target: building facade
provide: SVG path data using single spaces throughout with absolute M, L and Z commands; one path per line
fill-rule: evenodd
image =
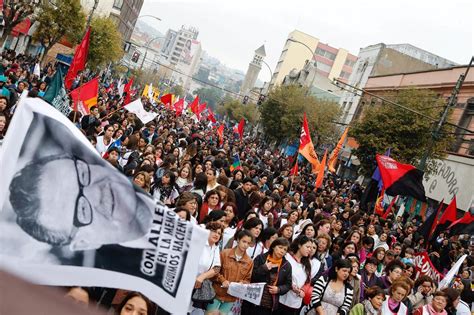
M 348 79 L 352 72 L 353 66 L 358 58 L 351 54 L 346 50 L 341 48 L 339 49 L 323 43 L 317 38 L 297 30 L 295 30 L 288 35 L 288 38 L 283 48 L 278 62 L 274 71 L 272 79 L 270 83 L 270 89 L 282 83 L 284 79 L 293 69 L 300 70 L 303 68 L 308 60 L 312 60 L 316 62 L 317 74 L 330 79 L 339 78 L 343 80 Z
M 425 89 L 433 91 L 441 98 L 447 100 L 450 96 L 459 78 L 466 70 L 466 66 L 457 66 L 448 68 L 423 71 L 374 76 L 369 77 L 366 83 L 365 90 L 374 94 L 381 96 L 386 93 L 408 88 Z M 472 68 L 460 90 L 457 99 L 457 104 L 453 109 L 449 119 L 450 122 L 474 131 L 474 72 Z M 449 149 L 452 153 L 459 155 L 466 156 L 474 158 L 474 135 L 465 133 L 462 129 L 455 130 L 456 135 L 456 140 Z M 371 104 L 373 99 L 368 95 L 363 95 L 356 117 L 362 112 L 366 104 Z
M 250 92 L 255 85 L 260 71 L 261 70 L 262 62 L 266 55 L 264 44 L 256 50 L 253 59 L 249 64 L 248 69 L 240 90 L 240 94 L 244 96 L 249 96 Z
M 111 17 L 116 23 L 119 31 L 122 35 L 122 39 L 125 41 L 129 41 L 143 5 L 144 0 L 99 0 L 94 14 L 100 16 Z M 96 0 L 81 0 L 81 4 L 85 10 L 86 14 L 89 14 L 93 7 Z
M 348 84 L 357 88 L 362 89 L 366 87 L 367 81 L 370 76 L 385 75 L 396 73 L 412 71 L 422 71 L 455 66 L 455 63 L 416 47 L 408 44 L 388 45 L 382 43 L 369 46 L 360 49 L 357 61 L 354 65 L 353 70 L 348 80 Z M 358 111 L 360 99 L 360 95 L 349 89 L 344 93 L 339 102 L 343 113 L 343 123 L 350 123 Z
M 161 50 L 161 56 L 164 64 L 167 64 L 174 69 L 172 73 L 171 80 L 174 83 L 182 86 L 187 93 L 190 88 L 193 75 L 198 72 L 201 61 L 202 48 L 201 43 L 197 40 L 199 33 L 198 29 L 193 27 L 188 27 L 182 26 L 180 30 L 168 30 Z

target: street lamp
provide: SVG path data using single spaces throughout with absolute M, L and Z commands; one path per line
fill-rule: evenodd
M 164 38 L 166 37 L 163 36 L 157 36 L 159 37 L 155 37 L 148 41 L 145 46 L 145 52 L 140 68 L 140 70 L 142 70 L 147 54 L 150 44 L 157 39 Z
M 317 63 L 315 59 L 314 59 L 316 54 L 315 53 L 309 46 L 302 42 L 294 39 L 292 38 L 288 38 L 289 41 L 301 44 L 302 45 L 305 47 L 310 51 L 314 65 L 314 66 L 317 70 Z M 307 94 L 309 91 L 312 87 L 313 86 L 316 75 L 316 71 L 315 73 L 310 84 Z

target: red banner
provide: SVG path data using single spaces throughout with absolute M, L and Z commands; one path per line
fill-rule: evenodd
M 416 278 L 417 278 L 422 275 L 426 275 L 428 276 L 438 283 L 442 280 L 444 276 L 434 267 L 427 253 L 423 252 L 424 253 L 419 253 L 415 254 L 414 261 L 415 268 L 416 272 Z

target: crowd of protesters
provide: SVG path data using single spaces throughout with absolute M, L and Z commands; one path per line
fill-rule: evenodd
M 242 139 L 227 125 L 222 143 L 214 127 L 207 119 L 197 120 L 187 113 L 177 117 L 175 112 L 141 97 L 146 109 L 159 112 L 156 119 L 145 125 L 133 114 L 121 108 L 123 99 L 117 89 L 117 80 L 103 77 L 97 105 L 90 108 L 90 114 L 82 117 L 78 112 L 69 116 L 104 158 L 137 185 L 165 204 L 184 220 L 191 221 L 209 230 L 209 237 L 198 263 L 198 273 L 195 277 L 195 290 L 211 284 L 215 294 L 211 301 L 189 301 L 191 314 L 317 314 L 321 315 L 376 314 L 470 314 L 473 301 L 472 285 L 474 258 L 474 245 L 467 236 L 451 236 L 441 232 L 429 245 L 417 232 L 423 218 L 406 213 L 399 217 L 392 213 L 386 220 L 375 214 L 373 207 L 362 207 L 360 201 L 364 186 L 328 173 L 321 189 L 314 188 L 315 176 L 303 161 L 297 175 L 290 175 L 291 161 L 282 150 L 270 146 L 248 130 Z M 21 93 L 26 88 L 33 97 L 43 96 L 54 73 L 54 65 L 46 65 L 39 76 L 30 74 L 37 60 L 26 56 L 16 56 L 8 51 L 3 53 L 0 69 L 0 142 L 5 134 Z M 430 277 L 417 274 L 413 255 L 424 251 L 428 253 L 434 267 L 445 274 L 461 255 L 468 254 L 452 286 L 439 290 L 435 281 Z M 160 311 L 147 298 L 136 292 L 129 292 L 116 307 L 118 314 L 152 314 L 152 310 Z M 260 305 L 239 300 L 227 293 L 231 282 L 250 283 L 266 283 Z M 90 288 L 69 288 L 67 296 L 81 303 L 90 304 Z M 233 170 L 234 154 L 239 156 L 240 166 Z

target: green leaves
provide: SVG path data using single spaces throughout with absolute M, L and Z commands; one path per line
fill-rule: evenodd
M 44 46 L 47 52 L 54 44 L 59 42 L 64 37 L 73 45 L 79 42 L 84 32 L 85 20 L 85 15 L 82 11 L 82 8 L 79 0 L 63 0 L 56 2 L 56 5 L 51 5 L 49 1 L 44 2 L 37 19 L 40 24 L 33 36 L 33 39 L 40 42 Z
M 223 104 L 219 105 L 216 110 L 218 114 L 227 116 L 231 119 L 238 121 L 242 118 L 246 119 L 249 123 L 254 124 L 258 121 L 260 115 L 256 106 L 254 103 L 242 104 L 241 101 L 229 98 L 225 98 Z
M 122 43 L 122 38 L 114 21 L 110 18 L 100 17 L 92 18 L 91 27 L 91 40 L 89 49 L 88 66 L 93 69 L 93 68 L 103 66 L 108 63 L 117 61 L 123 56 Z
M 285 139 L 292 140 L 298 139 L 300 135 L 301 125 L 303 117 L 303 113 L 306 112 L 309 124 L 310 131 L 313 138 L 313 143 L 321 142 L 326 143 L 332 143 L 337 141 L 336 125 L 332 122 L 337 120 L 340 114 L 340 110 L 338 104 L 334 102 L 319 99 L 306 95 L 306 89 L 295 85 L 279 86 L 270 93 L 263 104 L 259 107 L 261 115 L 261 121 L 266 135 L 271 139 L 279 142 Z
M 417 165 L 430 144 L 433 121 L 391 104 L 384 103 L 373 106 L 365 106 L 360 120 L 354 123 L 349 132 L 359 143 L 359 147 L 354 153 L 361 162 L 361 167 L 364 174 L 370 175 L 375 168 L 374 160 L 376 153 L 381 154 L 391 147 L 391 156 L 402 163 Z M 410 89 L 391 93 L 383 97 L 434 118 L 438 118 L 443 104 L 446 102 L 431 91 Z M 445 134 L 436 145 L 430 158 L 443 156 L 444 152 L 451 141 L 452 137 Z M 450 129 L 445 126 L 444 131 Z

